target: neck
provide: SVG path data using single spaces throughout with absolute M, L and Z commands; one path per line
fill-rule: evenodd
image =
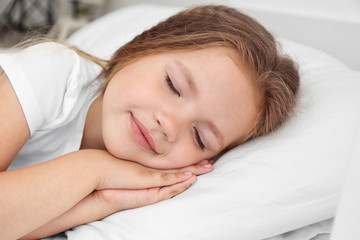
M 88 111 L 86 118 L 85 124 L 82 141 L 81 144 L 80 149 L 106 149 L 106 148 L 103 141 L 102 134 L 102 103 L 103 97 L 102 95 L 97 98 L 94 101 L 91 105 Z

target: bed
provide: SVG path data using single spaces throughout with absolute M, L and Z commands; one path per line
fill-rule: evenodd
M 350 160 L 355 156 L 359 156 L 360 150 L 356 145 L 356 129 L 359 129 L 360 117 L 360 72 L 353 70 L 339 60 L 324 52 L 285 38 L 281 34 L 273 32 L 278 38 L 285 53 L 293 57 L 300 67 L 301 79 L 299 102 L 294 115 L 283 127 L 267 136 L 247 143 L 232 150 L 219 158 L 212 173 L 198 177 L 197 182 L 181 195 L 154 205 L 116 213 L 101 220 L 76 227 L 49 239 L 90 240 L 110 240 L 114 239 L 135 240 L 143 239 L 156 240 L 170 239 L 175 240 L 225 239 L 258 240 L 262 239 L 275 240 L 324 240 L 329 238 L 336 210 Z M 136 5 L 112 12 L 87 25 L 70 36 L 68 42 L 98 57 L 109 58 L 114 50 L 145 29 L 177 12 L 181 8 L 152 5 Z

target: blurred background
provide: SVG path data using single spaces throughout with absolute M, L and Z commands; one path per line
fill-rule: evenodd
M 181 7 L 185 7 L 202 4 L 223 4 L 233 6 L 254 17 L 275 34 L 325 51 L 339 59 L 355 70 L 360 70 L 360 63 L 357 59 L 360 54 L 360 0 L 0 0 L 0 48 L 7 48 L 30 36 L 43 34 L 47 37 L 64 40 L 72 33 L 86 24 L 105 14 L 120 8 L 135 4 L 158 4 Z

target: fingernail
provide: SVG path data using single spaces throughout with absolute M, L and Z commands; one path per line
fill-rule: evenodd
M 203 165 L 204 167 L 209 168 L 213 165 L 210 164 L 207 164 Z
M 186 171 L 188 172 L 184 172 L 185 175 L 192 175 L 192 172 Z

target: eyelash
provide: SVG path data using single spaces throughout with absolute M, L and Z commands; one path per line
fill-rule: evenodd
M 172 92 L 180 97 L 180 92 L 177 90 L 169 76 L 167 74 L 166 79 L 166 81 L 169 88 Z
M 203 150 L 205 149 L 205 146 L 202 140 L 201 139 L 201 138 L 197 129 L 194 127 L 195 134 L 195 138 L 200 148 Z

